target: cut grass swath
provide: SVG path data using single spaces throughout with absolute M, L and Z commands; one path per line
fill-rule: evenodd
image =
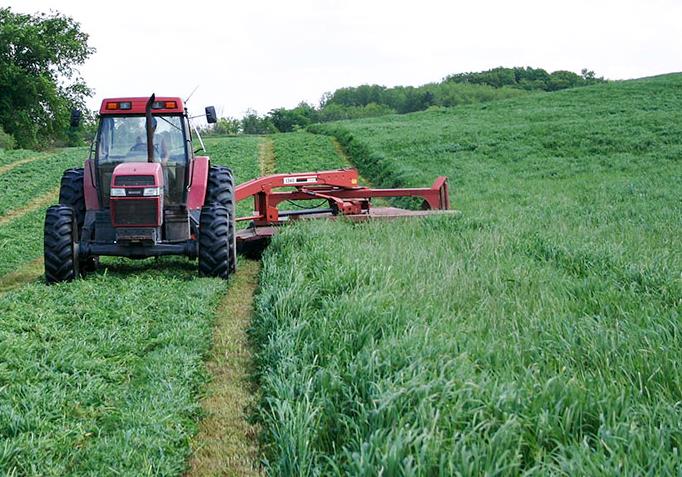
M 268 140 L 264 138 L 251 136 L 245 136 L 243 137 L 215 138 L 210 138 L 206 140 L 206 145 L 213 164 L 221 165 L 230 167 L 233 172 L 236 185 L 259 176 L 260 174 L 260 168 L 259 147 L 263 142 Z M 252 203 L 245 202 L 238 203 L 237 210 L 238 216 L 249 216 L 254 208 Z
M 53 154 L 43 154 L 40 159 L 23 164 L 5 173 L 0 175 L 0 216 L 6 215 L 11 210 L 22 208 L 49 192 L 58 189 L 63 170 L 73 167 L 81 167 L 86 157 L 86 150 L 82 148 L 62 150 Z
M 163 273 L 142 263 L 110 264 L 106 272 L 87 279 L 56 286 L 30 285 L 0 298 L 0 340 L 3 344 L 0 351 L 0 431 L 3 439 L 0 467 L 11 474 L 74 475 L 113 473 L 168 475 L 182 473 L 198 407 L 195 396 L 203 379 L 201 358 L 209 346 L 213 310 L 218 294 L 224 290 L 224 282 L 216 279 L 198 279 L 193 264 L 178 260 L 162 260 Z

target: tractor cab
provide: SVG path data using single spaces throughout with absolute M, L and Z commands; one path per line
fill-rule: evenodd
M 148 98 L 104 99 L 101 109 L 94 157 L 99 199 L 104 209 L 109 207 L 112 184 L 112 177 L 117 166 L 128 163 L 159 163 L 163 171 L 163 190 L 166 205 L 183 205 L 186 201 L 186 192 L 189 178 L 187 173 L 193 155 L 189 125 L 186 112 L 180 98 L 159 98 L 151 103 L 151 132 L 147 133 L 146 105 Z M 150 152 L 147 144 L 148 136 L 152 138 L 152 147 Z

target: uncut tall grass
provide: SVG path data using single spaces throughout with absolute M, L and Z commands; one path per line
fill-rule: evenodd
M 439 111 L 340 123 L 323 128 L 340 139 L 364 174 L 376 185 L 428 185 L 439 173 L 450 176 L 453 204 L 462 217 L 387 224 L 298 224 L 276 237 L 265 256 L 254 335 L 261 347 L 259 366 L 264 398 L 260 408 L 265 431 L 267 470 L 273 475 L 540 475 L 679 475 L 682 438 L 681 312 L 682 308 L 682 117 L 681 74 Z

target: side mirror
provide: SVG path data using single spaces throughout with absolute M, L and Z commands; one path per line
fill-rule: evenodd
M 214 106 L 210 106 L 205 108 L 206 119 L 209 124 L 212 124 L 217 123 L 218 120 L 216 112 Z
M 77 128 L 80 124 L 81 118 L 81 111 L 76 109 L 72 109 L 71 112 L 70 122 L 70 126 L 73 128 Z

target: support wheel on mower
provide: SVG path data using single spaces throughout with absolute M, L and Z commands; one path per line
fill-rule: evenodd
M 77 237 L 78 232 L 76 214 L 72 207 L 60 204 L 47 208 L 44 227 L 44 249 L 45 279 L 48 284 L 73 280 L 79 276 L 79 263 Z
M 234 218 L 225 206 L 218 203 L 214 203 L 202 208 L 200 219 L 198 259 L 200 273 L 207 276 L 216 277 L 227 279 L 235 267 L 230 245 L 234 243 Z
M 230 234 L 233 239 L 230 244 L 230 258 L 231 266 L 230 273 L 236 272 L 237 256 L 235 233 L 235 224 L 234 220 L 235 214 L 235 204 L 234 181 L 232 171 L 228 167 L 220 166 L 211 166 L 209 172 L 205 204 L 209 205 L 215 203 L 221 204 L 227 208 L 230 215 Z
M 59 197 L 59 204 L 67 205 L 73 208 L 78 226 L 79 237 L 84 221 L 86 209 L 84 195 L 84 168 L 74 168 L 64 171 L 61 181 Z

